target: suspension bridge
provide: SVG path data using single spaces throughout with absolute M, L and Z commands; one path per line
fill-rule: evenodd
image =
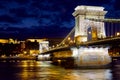
M 104 7 L 92 6 L 77 6 L 75 9 L 75 10 L 72 15 L 75 17 L 75 25 L 68 35 L 66 36 L 62 42 L 55 47 L 50 49 L 46 51 L 41 52 L 38 56 L 38 59 L 42 60 L 44 59 L 48 60 L 52 60 L 54 62 L 66 62 L 65 64 L 68 66 L 74 65 L 76 66 L 83 67 L 87 66 L 88 67 L 96 66 L 97 67 L 108 65 L 111 61 L 112 60 L 111 56 L 119 56 L 120 54 L 120 49 L 119 51 L 120 43 L 120 19 L 111 19 L 105 18 L 107 11 L 104 11 Z

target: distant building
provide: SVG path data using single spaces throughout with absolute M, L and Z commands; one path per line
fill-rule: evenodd
M 33 55 L 35 55 L 44 51 L 47 51 L 49 48 L 49 41 L 46 40 L 48 39 L 27 39 L 25 42 L 25 48 L 28 54 Z
M 3 44 L 7 43 L 10 43 L 17 44 L 17 40 L 15 40 L 11 38 L 7 39 L 0 39 L 0 43 L 5 43 Z
M 25 41 L 36 42 L 34 41 L 40 42 L 48 40 L 46 39 L 28 39 Z
M 8 43 L 8 39 L 0 39 L 0 43 Z
M 0 39 L 0 55 L 3 55 L 4 54 L 8 56 L 11 55 L 21 54 L 28 55 L 36 55 L 40 53 L 41 52 L 45 51 L 49 49 L 49 41 L 46 40 L 48 39 L 28 39 L 24 41 L 18 41 L 11 38 L 7 39 Z

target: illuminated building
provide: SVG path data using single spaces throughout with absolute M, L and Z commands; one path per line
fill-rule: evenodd
M 48 40 L 46 39 L 28 39 L 25 41 L 36 42 L 34 41 L 40 42 Z
M 8 39 L 0 39 L 0 43 L 8 43 Z
M 25 48 L 28 54 L 32 55 L 36 55 L 36 54 L 40 53 L 49 49 L 49 41 L 46 40 L 48 39 L 27 39 L 25 43 L 26 48 L 25 46 Z
M 10 39 L 0 39 L 0 43 L 11 43 L 16 44 L 17 42 L 18 41 L 11 39 L 13 38 L 8 38 Z

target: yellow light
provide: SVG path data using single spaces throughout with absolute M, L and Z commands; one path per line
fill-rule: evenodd
M 56 46 L 53 45 L 52 47 L 54 48 Z
M 120 34 L 120 32 L 117 32 L 117 36 L 119 36 Z
M 88 33 L 91 34 L 90 30 Z
M 57 43 L 57 48 L 59 46 Z
M 68 40 L 70 40 L 70 37 L 68 37 Z
M 25 54 L 28 52 L 24 51 L 24 55 Z
M 71 41 L 70 39 L 70 43 L 73 43 L 72 39 Z

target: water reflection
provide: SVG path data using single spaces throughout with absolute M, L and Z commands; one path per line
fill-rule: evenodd
M 79 69 L 67 69 L 57 66 L 51 65 L 50 62 L 45 62 L 35 61 L 31 61 L 28 60 L 24 61 L 8 61 L 0 62 L 0 80 L 112 80 L 112 75 L 113 71 L 112 70 L 112 74 L 110 69 L 83 69 L 85 70 Z M 113 70 L 116 72 L 118 71 Z M 116 78 L 115 80 L 117 80 Z
M 111 71 L 112 69 L 112 77 L 113 75 L 112 80 L 120 80 L 120 58 L 119 60 L 120 56 L 119 58 L 113 61 Z

